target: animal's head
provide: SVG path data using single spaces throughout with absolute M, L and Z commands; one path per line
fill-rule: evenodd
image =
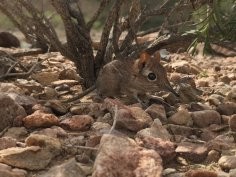
M 156 91 L 164 90 L 169 91 L 178 96 L 178 95 L 171 86 L 169 82 L 167 77 L 167 73 L 164 67 L 161 65 L 160 60 L 160 53 L 158 52 L 154 53 L 152 56 L 145 52 L 143 52 L 140 56 L 140 57 L 136 62 L 136 70 L 138 74 L 139 79 L 143 84 L 143 85 L 146 89 L 150 89 L 151 92 Z

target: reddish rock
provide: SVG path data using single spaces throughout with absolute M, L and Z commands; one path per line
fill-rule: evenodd
M 77 130 L 84 131 L 90 129 L 91 126 L 93 122 L 93 118 L 91 116 L 87 115 L 75 115 L 70 118 L 63 120 L 60 124 L 65 127 L 71 130 Z
M 124 107 L 126 108 L 118 109 L 117 114 L 117 127 L 125 128 L 132 131 L 138 131 L 149 126 L 152 122 L 152 119 L 142 108 L 138 107 Z
M 56 116 L 52 114 L 48 114 L 40 111 L 35 111 L 34 113 L 28 116 L 23 119 L 23 123 L 26 128 L 33 128 L 46 127 L 50 127 L 54 125 L 58 125 L 59 124 L 59 120 Z
M 213 110 L 203 110 L 205 111 L 200 111 L 192 112 L 191 116 L 192 116 L 193 121 L 194 125 L 195 125 L 202 128 L 205 127 L 206 127 L 212 124 L 220 124 L 221 122 L 221 117 L 219 113 Z
M 174 159 L 176 155 L 175 148 L 176 148 L 175 144 L 170 141 L 166 141 L 161 139 L 162 138 L 157 138 L 149 136 L 145 136 L 139 135 L 136 139 L 136 140 L 139 145 L 148 149 L 152 149 L 159 153 L 162 158 L 164 163 L 166 163 Z
M 162 122 L 167 122 L 167 119 L 165 110 L 164 106 L 156 104 L 152 104 L 152 105 L 148 107 L 145 111 L 146 112 L 153 118 L 151 119 L 155 119 L 157 118 Z
M 185 177 L 218 177 L 217 173 L 212 171 L 202 170 L 192 170 L 188 171 L 186 174 L 185 172 Z
M 115 176 L 124 177 L 138 177 L 142 176 L 155 177 L 161 177 L 163 167 L 162 166 L 162 161 L 160 156 L 157 152 L 153 150 L 149 150 L 138 146 L 135 141 L 129 138 L 125 137 L 116 136 L 107 134 L 102 137 L 98 154 L 94 164 L 94 169 L 92 177 L 117 177 Z
M 179 144 L 175 151 L 176 151 L 177 154 L 182 157 L 193 162 L 199 163 L 203 161 L 206 158 L 208 151 L 207 147 L 203 144 L 196 144 L 187 142 L 183 142 Z

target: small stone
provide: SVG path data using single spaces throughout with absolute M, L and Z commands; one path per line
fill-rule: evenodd
M 138 131 L 149 126 L 152 122 L 152 118 L 150 117 L 148 113 L 145 112 L 142 108 L 138 107 L 128 107 L 130 108 L 120 109 L 117 112 L 117 126 L 120 127 L 126 128 L 132 131 Z
M 19 119 L 25 117 L 27 115 L 23 107 L 18 104 L 11 98 L 4 93 L 0 93 L 0 128 L 0 132 L 6 128 L 6 127 L 11 126 L 12 126 L 14 122 L 14 120 L 15 122 L 18 117 Z
M 224 102 L 224 97 L 220 95 L 216 94 L 214 94 L 210 95 L 210 97 L 208 99 L 208 103 L 209 101 L 210 105 L 214 105 L 217 106 L 223 102 Z
M 57 100 L 49 100 L 46 104 L 46 106 L 50 107 L 53 112 L 58 115 L 63 115 L 67 113 L 68 111 L 67 107 L 59 101 Z
M 58 125 L 59 124 L 59 120 L 56 116 L 52 114 L 48 114 L 40 111 L 35 111 L 34 113 L 28 116 L 23 119 L 23 123 L 26 128 L 32 128 L 45 127 L 49 127 L 54 125 Z
M 65 127 L 71 130 L 77 130 L 84 131 L 90 129 L 91 126 L 93 122 L 94 121 L 92 117 L 88 115 L 75 115 L 70 118 L 63 120 L 60 124 Z
M 207 79 L 198 79 L 196 83 L 198 87 L 209 87 L 209 83 Z
M 49 171 L 38 176 L 39 177 L 74 177 L 82 177 L 89 176 L 92 172 L 92 165 L 87 164 L 83 164 L 76 162 L 74 158 L 73 158 L 71 159 L 70 159 L 65 162 L 64 162 L 60 165 L 55 166 L 50 169 Z
M 62 70 L 59 74 L 59 79 L 62 80 L 66 80 L 66 79 L 70 80 L 74 80 L 81 81 L 82 78 L 78 75 L 74 69 L 66 69 Z
M 55 126 L 51 126 L 53 127 L 43 129 L 38 131 L 34 131 L 33 133 L 35 134 L 44 135 L 55 138 L 64 138 L 68 136 L 67 132 L 63 129 L 61 127 Z
M 233 89 L 226 93 L 226 95 L 227 99 L 232 102 L 236 102 L 236 88 L 231 88 Z
M 73 106 L 70 108 L 70 112 L 73 114 L 78 115 L 85 115 L 89 113 L 90 111 L 89 106 L 88 108 L 89 105 L 85 103 L 78 103 L 78 105 Z
M 236 114 L 235 114 L 231 116 L 229 120 L 229 124 L 230 130 L 236 132 Z
M 215 109 L 222 115 L 231 115 L 236 114 L 236 103 L 230 102 L 228 102 L 223 104 L 217 105 L 219 106 Z
M 14 139 L 10 137 L 4 137 L 0 138 L 0 150 L 5 149 L 12 147 L 16 147 L 16 142 L 18 142 Z
M 14 167 L 27 169 L 30 170 L 38 170 L 46 168 L 48 164 L 49 164 L 53 157 L 53 156 L 49 151 L 41 149 L 40 147 L 36 146 L 32 146 L 23 148 L 18 147 L 14 147 L 6 149 L 0 151 L 0 162 L 3 163 L 10 165 Z
M 159 153 L 162 158 L 164 163 L 167 164 L 165 163 L 169 162 L 174 159 L 176 155 L 175 148 L 175 144 L 170 141 L 166 141 L 161 139 L 162 138 L 156 138 L 149 136 L 145 136 L 138 134 L 140 135 L 137 135 L 136 139 L 135 139 L 139 146 L 140 146 L 144 147 L 148 149 L 152 149 Z
M 111 125 L 107 123 L 100 122 L 97 122 L 93 123 L 93 124 L 91 128 L 93 130 L 97 131 L 101 131 L 108 130 L 108 132 L 111 128 Z
M 170 117 L 168 119 L 169 122 L 174 124 L 181 125 L 191 126 L 193 125 L 193 121 L 191 117 L 191 114 L 187 111 L 189 110 L 184 109 L 180 109 L 180 110 Z
M 11 129 L 10 127 L 4 135 L 6 137 L 10 137 L 19 141 L 24 140 L 26 137 L 28 133 L 28 132 L 25 127 L 11 127 Z
M 236 156 L 222 156 L 219 160 L 218 162 L 220 166 L 223 170 L 227 170 L 227 171 L 231 169 L 235 169 L 236 167 Z
M 13 169 L 9 166 L 5 164 L 1 163 L 0 164 L 0 176 L 3 177 L 26 177 L 27 175 L 27 171 L 21 169 L 13 168 Z
M 206 161 L 208 163 L 212 163 L 213 162 L 217 163 L 219 159 L 221 154 L 219 154 L 221 153 L 215 150 L 210 150 L 212 151 L 209 151 Z
M 195 125 L 202 128 L 205 127 L 206 127 L 212 124 L 220 124 L 221 122 L 221 117 L 219 113 L 213 110 L 203 110 L 205 111 L 200 111 L 192 112 L 191 116 L 192 116 L 193 121 L 194 125 Z
M 163 127 L 159 119 L 155 119 L 152 124 L 150 128 L 147 128 L 143 129 L 138 132 L 137 131 L 137 136 L 149 136 L 157 138 L 161 138 L 163 140 L 167 140 L 165 141 L 171 140 L 171 136 L 164 126 Z
M 61 148 L 61 144 L 59 140 L 59 139 L 51 137 L 44 135 L 35 134 L 31 134 L 30 136 L 26 138 L 25 142 L 27 146 L 38 146 L 42 148 L 46 149 L 51 153 L 52 153 L 53 156 L 59 155 L 62 147 Z
M 41 84 L 44 85 L 48 85 L 57 80 L 58 80 L 59 74 L 58 72 L 39 72 L 35 74 L 33 74 L 30 76 Z
M 167 119 L 165 109 L 162 105 L 154 104 L 152 104 L 152 105 L 148 107 L 145 111 L 146 112 L 153 118 L 151 119 L 156 119 L 156 118 L 160 119 L 161 122 L 167 122 Z
M 236 175 L 236 169 L 231 169 L 229 172 L 229 177 L 235 177 Z
M 117 136 L 108 134 L 102 136 L 99 150 L 94 165 L 94 169 L 92 177 L 104 177 L 121 176 L 119 177 L 126 176 L 140 176 L 157 177 L 161 177 L 163 167 L 162 166 L 162 160 L 160 156 L 156 151 L 143 148 L 137 145 L 134 140 L 126 137 Z
M 176 125 L 172 124 L 168 124 L 167 127 L 167 131 L 168 129 L 170 133 L 171 132 L 175 135 L 181 135 L 187 137 L 188 137 L 194 134 L 197 134 L 197 129 L 192 128 L 184 126 Z M 200 130 L 199 133 L 200 135 Z
M 229 84 L 231 80 L 228 76 L 224 75 L 226 76 L 222 76 L 220 79 L 220 81 L 224 82 L 225 84 Z
M 185 173 L 185 177 L 218 177 L 217 173 L 212 171 L 202 170 L 191 170 Z
M 204 144 L 202 145 L 186 142 L 183 142 L 179 144 L 175 151 L 176 151 L 177 154 L 182 157 L 196 163 L 200 163 L 201 162 L 206 158 L 208 150 L 206 146 Z

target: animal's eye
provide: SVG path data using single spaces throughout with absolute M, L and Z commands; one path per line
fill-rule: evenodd
M 148 79 L 152 81 L 156 80 L 156 75 L 153 73 L 149 73 L 148 75 Z

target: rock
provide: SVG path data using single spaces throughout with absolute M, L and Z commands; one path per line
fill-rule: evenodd
M 178 92 L 180 96 L 180 99 L 182 103 L 187 103 L 199 101 L 201 100 L 198 96 L 201 92 L 201 91 L 194 88 L 191 85 L 182 83 L 179 85 Z
M 236 102 L 236 88 L 232 88 L 227 94 L 226 92 L 226 96 L 228 100 L 232 102 Z
M 180 125 L 192 126 L 193 125 L 193 121 L 191 117 L 191 114 L 187 111 L 189 110 L 183 109 L 179 109 L 181 110 L 177 110 L 179 111 L 177 112 L 170 117 L 168 118 L 168 122 L 175 124 Z
M 66 69 L 62 70 L 59 74 L 59 79 L 62 80 L 68 80 L 66 79 L 71 80 L 75 80 L 79 82 L 83 79 L 78 75 L 74 69 Z
M 13 93 L 7 93 L 7 95 L 11 97 L 15 102 L 24 108 L 27 114 L 31 114 L 33 112 L 32 107 L 37 104 L 37 101 L 32 97 L 21 94 Z
M 3 177 L 26 177 L 27 175 L 27 171 L 20 169 L 15 168 L 11 168 L 11 167 L 5 164 L 0 163 L 0 176 Z
M 25 127 L 11 127 L 11 129 L 10 127 L 4 135 L 6 137 L 10 137 L 19 141 L 21 141 L 25 139 L 28 133 L 28 132 Z
M 195 134 L 200 134 L 201 132 L 200 130 L 184 126 L 176 125 L 172 124 L 168 124 L 167 126 L 167 130 L 175 135 L 181 135 L 187 137 L 188 137 Z
M 210 150 L 212 151 L 209 151 L 206 161 L 208 163 L 212 163 L 213 162 L 217 163 L 221 155 L 220 152 L 219 152 L 215 150 Z
M 91 103 L 87 104 L 89 103 L 85 103 L 81 102 L 83 103 L 79 103 L 76 105 L 71 107 L 70 110 L 71 113 L 77 115 L 85 115 L 89 113 L 90 112 L 89 105 Z
M 31 134 L 25 141 L 26 145 L 29 146 L 38 146 L 49 151 L 52 154 L 50 155 L 56 156 L 60 154 L 61 150 L 61 145 L 60 141 L 56 138 L 51 137 L 44 135 L 35 134 Z
M 26 116 L 26 113 L 23 107 L 18 104 L 11 98 L 5 94 L 4 93 L 0 93 L 0 127 L 0 131 L 1 131 L 7 127 L 10 126 L 12 126 L 14 122 L 17 118 L 22 118 Z
M 228 76 L 225 75 L 221 77 L 220 80 L 222 82 L 226 84 L 229 84 L 231 80 Z
M 236 169 L 231 169 L 229 172 L 229 177 L 235 177 L 236 175 Z
M 0 150 L 10 148 L 11 147 L 15 147 L 16 145 L 17 140 L 16 142 L 16 140 L 10 137 L 3 137 L 1 138 L 0 139 Z
M 196 83 L 198 87 L 209 87 L 209 83 L 208 79 L 202 78 L 200 79 L 198 79 Z
M 217 173 L 212 171 L 204 170 L 191 170 L 185 173 L 185 177 L 218 177 Z
M 229 119 L 229 123 L 228 121 L 230 129 L 230 130 L 236 132 L 236 114 L 232 115 Z
M 203 110 L 205 111 L 200 111 L 192 112 L 191 116 L 192 116 L 193 121 L 194 125 L 195 125 L 202 128 L 205 127 L 206 127 L 212 124 L 220 124 L 221 122 L 221 117 L 219 113 L 213 110 Z
M 53 127 L 43 129 L 38 131 L 34 131 L 33 133 L 35 134 L 44 135 L 55 138 L 64 138 L 68 136 L 67 132 L 63 129 L 61 127 L 55 126 L 51 126 Z
M 228 170 L 227 171 L 231 169 L 235 169 L 236 167 L 236 157 L 235 155 L 233 156 L 223 156 L 219 159 L 218 163 L 220 167 L 224 170 Z
M 177 155 L 178 155 L 193 162 L 198 163 L 202 162 L 206 157 L 208 152 L 208 150 L 206 146 L 201 144 L 196 144 L 187 142 L 183 142 L 179 144 L 178 145 L 178 146 L 175 151 L 176 151 Z
M 209 101 L 210 105 L 214 105 L 217 106 L 223 102 L 224 102 L 224 97 L 220 95 L 216 94 L 214 94 L 210 95 L 210 97 L 208 99 L 208 103 Z
M 25 91 L 24 91 L 19 87 L 12 83 L 0 83 L 0 94 L 1 92 L 6 94 L 7 93 L 14 93 L 21 94 L 25 94 Z
M 37 176 L 38 177 L 73 177 L 86 177 L 92 174 L 92 166 L 87 164 L 83 164 L 76 162 L 74 158 L 70 159 L 60 165 L 55 166 L 53 167 L 47 172 Z
M 157 118 L 162 122 L 167 122 L 167 119 L 165 110 L 164 106 L 156 104 L 152 104 L 152 105 L 148 107 L 145 111 L 146 112 L 150 115 L 153 120 Z
M 40 96 L 40 99 L 48 100 L 55 99 L 58 97 L 58 93 L 57 92 L 54 88 L 48 87 L 44 87 L 44 91 L 43 92 Z
M 67 129 L 74 130 L 74 131 L 77 130 L 84 131 L 90 129 L 91 126 L 93 122 L 94 121 L 92 117 L 88 115 L 75 115 L 70 118 L 64 120 L 60 122 L 60 126 L 61 125 L 67 128 Z
M 97 122 L 100 122 L 107 123 L 111 125 L 113 124 L 113 118 L 111 114 L 112 113 L 107 113 L 103 116 L 99 116 L 97 119 Z
M 58 100 L 50 100 L 46 103 L 45 107 L 46 106 L 50 107 L 54 114 L 55 113 L 57 115 L 63 115 L 67 113 L 68 111 L 67 107 L 62 103 Z
M 26 128 L 32 128 L 45 127 L 49 127 L 54 125 L 58 125 L 59 124 L 59 120 L 56 116 L 52 114 L 48 114 L 40 111 L 35 111 L 34 113 L 28 116 L 23 119 L 23 123 Z
M 159 119 L 155 119 L 152 124 L 150 128 L 146 128 L 141 130 L 138 132 L 137 131 L 137 136 L 148 136 L 156 138 L 161 138 L 163 140 L 167 140 L 165 141 L 171 140 L 171 136 L 164 126 L 163 127 Z
M 53 113 L 51 109 L 51 108 L 44 106 L 40 104 L 37 104 L 32 107 L 33 112 L 39 111 L 42 112 L 52 114 Z
M 135 139 L 139 146 L 140 146 L 144 147 L 148 149 L 152 149 L 159 153 L 162 158 L 164 163 L 166 164 L 175 158 L 176 155 L 175 150 L 175 144 L 170 141 L 166 141 L 159 138 L 155 138 L 150 136 L 147 136 L 137 135 L 136 139 Z
M 53 157 L 53 156 L 49 151 L 41 149 L 40 147 L 36 146 L 32 146 L 23 148 L 18 147 L 14 147 L 6 149 L 0 151 L 0 162 L 14 167 L 26 169 L 31 170 L 38 170 L 46 168 L 48 164 L 49 164 Z
M 213 108 L 208 105 L 198 102 L 199 103 L 194 102 L 192 103 L 190 103 L 189 107 L 189 111 L 194 112 L 196 111 L 209 110 Z
M 104 132 L 105 131 L 109 132 L 110 128 L 111 130 L 111 125 L 107 123 L 100 122 L 97 122 L 93 123 L 93 124 L 91 128 L 93 130 L 100 132 Z
M 217 105 L 219 106 L 215 109 L 222 115 L 231 115 L 236 114 L 236 103 L 230 102 L 228 102 L 223 104 Z
M 161 177 L 162 171 L 162 161 L 158 153 L 153 150 L 148 150 L 144 148 L 139 147 L 135 142 L 135 141 L 131 139 L 126 137 L 121 137 L 107 134 L 102 137 L 97 157 L 94 164 L 94 169 L 92 177 L 113 177 L 117 176 L 122 177 L 126 177 L 130 176 L 137 177 L 143 176 L 154 177 Z
M 43 85 L 49 85 L 53 82 L 58 80 L 59 76 L 59 73 L 54 71 L 55 72 L 41 71 L 43 72 L 38 72 L 34 74 L 31 75 L 32 78 L 38 82 Z
M 147 127 L 152 123 L 152 119 L 149 115 L 149 114 L 145 112 L 142 108 L 138 107 L 131 107 L 123 109 L 118 109 L 117 114 L 117 125 L 118 127 L 127 128 L 128 130 L 135 131 L 135 132 Z

